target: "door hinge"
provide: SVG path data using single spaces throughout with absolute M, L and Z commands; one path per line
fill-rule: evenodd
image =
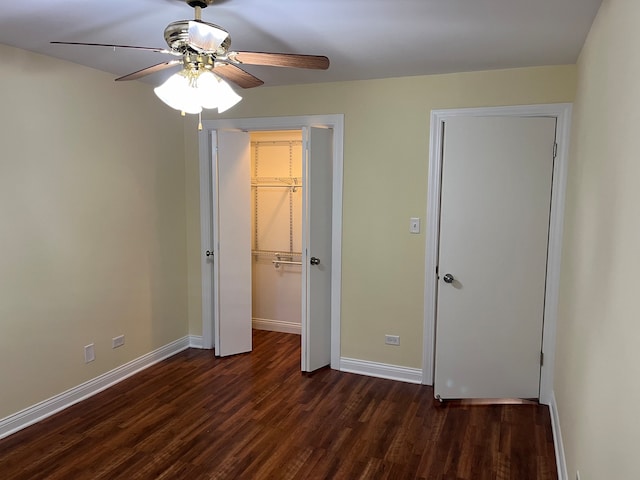
M 540 355 L 540 366 L 543 366 L 544 364 L 544 354 L 541 350 Z
M 554 143 L 553 154 L 553 155 L 554 160 L 557 156 L 558 147 L 558 143 Z

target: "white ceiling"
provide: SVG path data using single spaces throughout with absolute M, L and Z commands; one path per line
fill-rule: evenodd
M 575 62 L 602 0 L 218 0 L 203 12 L 203 20 L 222 26 L 231 33 L 232 50 L 276 52 L 327 55 L 332 62 L 328 71 L 314 71 L 253 66 L 245 68 L 269 85 L 280 85 L 406 76 L 555 64 L 569 64 Z M 106 48 L 50 45 L 51 40 L 136 45 L 165 48 L 163 29 L 171 21 L 193 18 L 193 10 L 181 0 L 0 0 L 0 43 L 68 60 L 120 76 L 172 58 L 158 53 Z M 154 84 L 160 83 L 163 74 L 155 74 L 144 79 Z

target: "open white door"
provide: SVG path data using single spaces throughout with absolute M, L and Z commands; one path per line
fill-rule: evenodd
M 475 398 L 539 398 L 539 388 L 548 240 L 556 119 L 547 117 L 456 117 L 445 120 L 444 129 L 439 250 L 435 374 L 434 391 L 437 397 L 444 399 Z
M 214 323 L 215 353 L 219 356 L 226 356 L 251 351 L 252 347 L 251 242 L 251 209 L 250 138 L 247 132 L 217 130 L 212 133 L 212 147 L 213 157 L 212 174 L 213 196 L 213 235 L 215 248 L 214 265 Z
M 302 275 L 303 279 L 302 346 L 302 371 L 310 372 L 330 364 L 331 358 L 331 262 L 332 240 L 332 201 L 333 129 L 309 127 L 303 129 L 304 152 L 303 167 L 303 177 L 308 181 L 304 188 L 303 213 L 303 238 Z

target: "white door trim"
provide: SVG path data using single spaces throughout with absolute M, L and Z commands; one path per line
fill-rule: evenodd
M 428 177 L 427 220 L 425 262 L 423 364 L 423 384 L 433 385 L 437 287 L 436 274 L 439 246 L 439 235 L 443 124 L 446 117 L 465 116 L 538 116 L 553 117 L 557 118 L 556 141 L 558 145 L 553 174 L 549 239 L 542 348 L 544 355 L 544 363 L 541 369 L 540 390 L 540 402 L 549 405 L 553 394 L 553 377 L 556 337 L 557 312 L 565 196 L 572 106 L 568 104 L 535 105 L 460 109 L 436 110 L 431 111 L 430 144 L 430 153 Z
M 211 160 L 212 156 L 210 139 L 212 131 L 220 129 L 232 129 L 248 131 L 269 130 L 291 130 L 314 126 L 320 126 L 332 128 L 334 132 L 333 157 L 332 229 L 331 328 L 331 368 L 339 369 L 340 360 L 341 264 L 342 230 L 343 153 L 344 114 L 323 115 L 207 120 L 203 121 L 203 129 L 199 134 L 200 198 L 201 251 L 203 349 L 212 349 L 214 344 L 213 317 L 213 271 L 211 262 L 205 254 L 207 250 L 214 251 L 212 241 Z

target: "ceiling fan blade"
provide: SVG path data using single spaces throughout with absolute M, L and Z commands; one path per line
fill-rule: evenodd
M 284 67 L 290 67 L 326 70 L 329 66 L 329 59 L 325 56 L 307 55 L 276 53 L 252 52 L 229 52 L 228 57 L 230 60 L 241 64 L 260 65 Z
M 198 20 L 189 21 L 188 28 L 188 42 L 190 47 L 202 53 L 212 53 L 216 51 L 229 35 L 227 31 L 212 24 Z
M 118 48 L 135 49 L 175 55 L 180 55 L 180 53 L 174 51 L 161 48 L 150 47 L 136 46 L 124 45 L 110 44 L 94 43 L 74 42 L 52 41 L 51 44 L 71 45 L 84 46 L 92 46 L 107 47 Z
M 181 60 L 172 60 L 170 61 L 157 64 L 140 70 L 124 76 L 115 79 L 115 81 L 122 81 L 135 80 L 150 74 L 152 74 L 179 64 L 183 64 Z
M 243 88 L 251 88 L 260 86 L 264 84 L 264 82 L 251 74 L 236 66 L 231 64 L 222 64 L 216 66 L 212 72 L 221 77 L 234 83 Z

